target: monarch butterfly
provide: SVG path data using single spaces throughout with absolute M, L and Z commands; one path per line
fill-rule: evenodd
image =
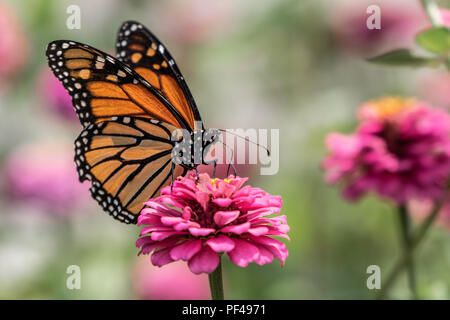
M 128 21 L 123 23 L 118 33 L 117 48 L 117 58 L 87 45 L 72 41 L 60 40 L 49 43 L 46 50 L 49 66 L 71 96 L 73 104 L 83 128 L 75 143 L 75 161 L 80 181 L 90 180 L 92 184 L 90 189 L 92 197 L 113 217 L 125 223 L 135 223 L 145 201 L 157 195 L 161 188 L 170 184 L 174 177 L 184 175 L 189 169 L 196 169 L 198 164 L 210 164 L 201 157 L 200 162 L 193 161 L 194 145 L 205 151 L 215 142 L 218 134 L 217 130 L 205 130 L 198 109 L 185 81 L 174 60 L 162 43 L 147 29 L 140 22 Z M 175 163 L 172 158 L 181 150 L 176 149 L 180 140 L 173 139 L 177 129 L 184 129 L 193 138 L 199 139 L 190 145 L 192 157 Z

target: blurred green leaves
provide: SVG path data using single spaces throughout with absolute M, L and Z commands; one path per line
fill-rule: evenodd
M 425 67 L 437 67 L 449 60 L 450 46 L 450 28 L 442 27 L 432 27 L 421 32 L 416 35 L 416 41 L 425 50 L 433 54 L 434 55 L 429 57 L 425 56 L 417 56 L 407 49 L 402 49 L 391 51 L 381 55 L 368 59 L 369 62 L 393 66 Z
M 393 66 L 409 66 L 413 67 L 432 66 L 436 66 L 440 62 L 433 58 L 427 58 L 413 55 L 409 50 L 405 49 L 400 49 L 402 50 L 397 50 L 386 53 L 379 56 L 374 57 L 368 60 L 370 62 L 388 65 Z
M 435 27 L 426 30 L 418 34 L 416 37 L 418 44 L 427 50 L 434 53 L 445 54 L 450 50 L 450 29 L 445 27 Z

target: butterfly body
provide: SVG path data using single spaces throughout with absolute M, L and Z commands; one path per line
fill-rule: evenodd
M 201 164 L 208 164 L 204 159 L 204 151 L 210 148 L 219 132 L 205 129 L 194 100 L 172 56 L 155 36 L 138 22 L 130 21 L 123 24 L 119 31 L 117 43 L 117 58 L 87 45 L 73 41 L 65 40 L 54 41 L 49 44 L 46 51 L 49 65 L 55 75 L 63 84 L 71 96 L 74 106 L 83 128 L 75 143 L 75 159 L 80 181 L 88 180 L 92 182 L 91 191 L 92 197 L 114 218 L 126 223 L 136 223 L 139 213 L 148 199 L 157 196 L 161 188 L 170 184 L 173 178 L 182 175 Z

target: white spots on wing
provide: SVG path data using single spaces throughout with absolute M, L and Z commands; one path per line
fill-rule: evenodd
M 158 51 L 162 54 L 164 54 L 165 49 L 164 46 L 160 44 L 158 48 Z
M 108 56 L 107 55 L 106 60 L 108 60 L 110 63 L 115 64 L 115 61 L 112 57 Z

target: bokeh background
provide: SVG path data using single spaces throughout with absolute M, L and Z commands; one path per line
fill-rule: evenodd
M 320 164 L 326 153 L 324 137 L 330 131 L 351 132 L 356 124 L 355 111 L 362 102 L 388 94 L 420 97 L 442 107 L 450 107 L 450 76 L 442 70 L 428 69 L 389 68 L 365 62 L 367 57 L 399 47 L 414 47 L 413 34 L 430 24 L 418 0 L 355 1 L 351 0 L 249 0 L 180 0 L 158 1 L 81 0 L 59 1 L 54 0 L 0 1 L 0 299 L 209 299 L 208 277 L 191 275 L 185 264 L 178 262 L 161 269 L 152 266 L 147 255 L 139 258 L 134 244 L 139 228 L 114 221 L 90 198 L 87 185 L 81 185 L 78 181 L 73 160 L 73 142 L 81 129 L 66 93 L 49 72 L 44 54 L 46 43 L 58 39 L 75 39 L 113 54 L 117 30 L 123 21 L 131 19 L 142 22 L 163 41 L 177 61 L 197 102 L 207 127 L 238 128 L 280 128 L 280 171 L 274 176 L 260 176 L 257 167 L 244 168 L 240 175 L 251 175 L 251 184 L 283 197 L 283 213 L 287 215 L 292 240 L 287 244 L 290 255 L 283 269 L 277 262 L 262 267 L 252 264 L 243 270 L 224 259 L 225 295 L 231 299 L 373 299 L 377 293 L 366 288 L 366 268 L 373 264 L 381 266 L 382 276 L 388 273 L 400 251 L 397 220 L 393 206 L 370 195 L 357 203 L 349 203 L 342 199 L 338 189 L 325 185 Z M 440 225 L 434 228 L 416 256 L 420 297 L 432 299 L 450 299 L 450 229 Z M 366 9 L 369 4 L 379 4 L 382 9 L 382 30 L 369 30 L 365 27 Z M 81 8 L 81 30 L 70 30 L 66 28 L 67 6 L 76 4 Z M 81 290 L 67 290 L 66 285 L 68 265 L 81 266 Z M 409 297 L 404 275 L 393 288 L 391 297 L 400 299 Z M 440 5 L 450 8 L 450 1 L 439 1 Z

